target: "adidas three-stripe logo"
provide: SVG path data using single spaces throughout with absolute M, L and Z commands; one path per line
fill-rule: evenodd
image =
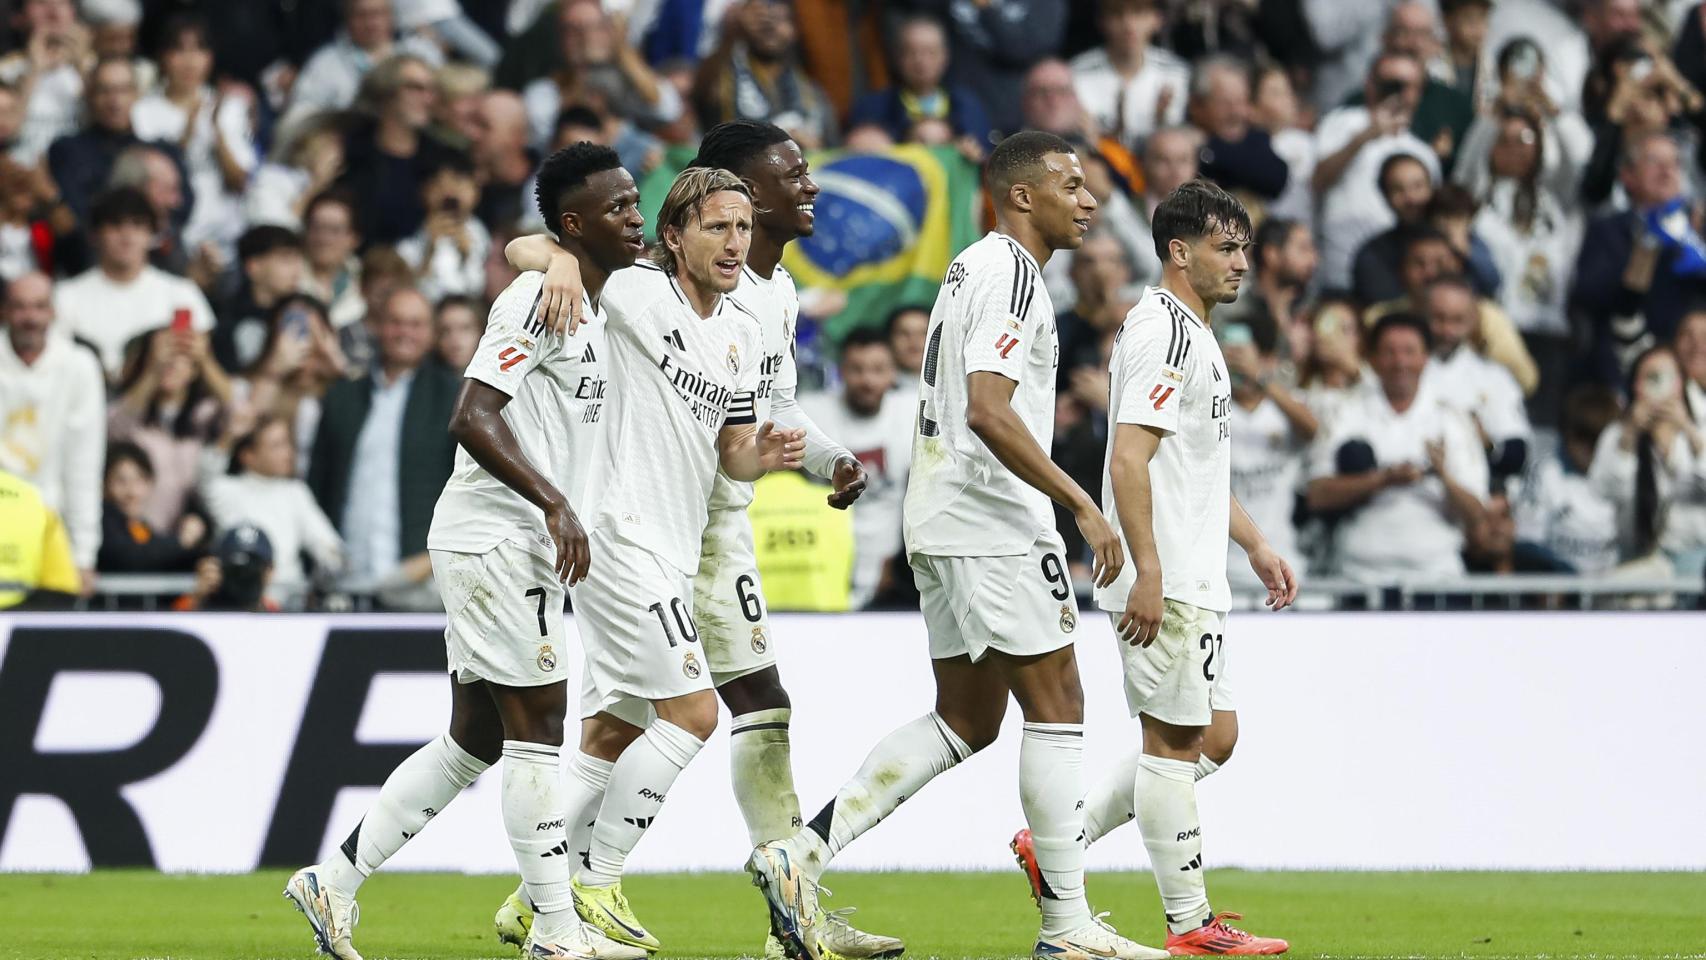
M 641 818 L 624 818 L 624 821 L 642 830 L 648 829 L 650 825 L 655 819 L 655 817 L 645 817 Z
M 594 350 L 592 344 L 588 343 L 581 358 L 581 362 L 587 363 L 591 363 L 596 361 Z
M 566 839 L 539 856 L 542 858 L 565 855 L 569 853 L 569 845 Z
M 1200 853 L 1195 857 L 1185 866 L 1179 868 L 1181 872 L 1186 872 L 1195 869 L 1200 869 L 1202 866 L 1202 856 Z
M 1160 296 L 1161 301 L 1167 309 L 1172 322 L 1172 329 L 1165 363 L 1179 370 L 1183 370 L 1191 345 L 1191 336 L 1186 319 L 1175 304 L 1165 296 Z
M 1024 319 L 1034 297 L 1037 275 L 1015 244 L 1009 240 L 1008 244 L 1015 261 L 1015 268 L 1010 296 L 1010 312 L 1013 317 Z

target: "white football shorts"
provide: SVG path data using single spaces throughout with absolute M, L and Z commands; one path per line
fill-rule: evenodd
M 1146 714 L 1164 722 L 1181 726 L 1209 726 L 1214 710 L 1235 710 L 1227 677 L 1227 660 L 1223 640 L 1227 615 L 1166 598 L 1160 635 L 1147 648 L 1120 641 L 1126 697 L 1131 716 Z M 1109 612 L 1110 622 L 1117 632 L 1122 613 Z
M 936 660 L 968 655 L 975 663 L 990 649 L 1014 656 L 1028 656 L 1051 652 L 1071 644 L 1078 624 L 1078 608 L 1064 560 L 1064 544 L 1053 530 L 1041 534 L 1028 554 L 986 557 L 949 557 L 915 554 L 910 558 L 929 635 L 930 657 Z
M 588 536 L 593 559 L 587 578 L 571 589 L 574 616 L 584 650 L 586 666 L 581 707 L 583 719 L 603 710 L 641 726 L 649 719 L 651 702 L 711 689 L 711 678 L 692 613 L 692 583 L 689 576 L 656 554 L 597 527 Z
M 506 686 L 533 687 L 567 680 L 570 674 L 563 613 L 564 591 L 551 562 L 513 542 L 505 541 L 483 554 L 430 550 L 430 560 L 447 614 L 446 643 L 448 666 L 461 683 L 483 680 Z
M 775 665 L 776 661 L 760 577 L 756 564 L 752 527 L 744 508 L 711 511 L 702 540 L 700 567 L 694 580 L 693 612 L 714 684 L 718 686 Z

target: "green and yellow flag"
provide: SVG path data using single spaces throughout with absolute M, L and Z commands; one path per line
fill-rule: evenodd
M 816 229 L 813 236 L 791 243 L 782 261 L 801 287 L 842 290 L 847 296 L 847 307 L 826 322 L 828 333 L 836 340 L 854 326 L 880 324 L 896 306 L 910 304 L 929 306 L 952 258 L 981 235 L 978 168 L 952 148 L 903 145 L 876 154 L 834 150 L 809 153 L 813 176 L 823 190 L 816 201 Z M 694 154 L 689 150 L 677 150 L 641 181 L 642 205 L 650 229 L 671 181 Z

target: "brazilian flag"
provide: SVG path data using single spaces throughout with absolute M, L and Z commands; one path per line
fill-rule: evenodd
M 854 326 L 881 324 L 891 310 L 905 304 L 930 305 L 952 258 L 981 235 L 978 168 L 952 148 L 903 145 L 876 154 L 833 150 L 809 153 L 812 175 L 822 190 L 816 202 L 815 235 L 791 243 L 782 261 L 801 287 L 838 289 L 847 293 L 847 305 L 838 315 L 825 319 L 827 332 L 836 340 Z M 692 159 L 693 151 L 679 148 L 642 180 L 641 193 L 649 231 L 654 228 L 657 210 L 676 174 Z

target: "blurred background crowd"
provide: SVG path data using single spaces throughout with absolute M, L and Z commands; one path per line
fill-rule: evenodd
M 1178 184 L 1203 175 L 1243 197 L 1257 225 L 1242 297 L 1213 315 L 1234 384 L 1234 490 L 1261 526 L 1309 575 L 1380 584 L 1490 572 L 1699 578 L 1706 561 L 1706 245 L 1701 238 L 1706 111 L 1706 6 L 1692 0 L 220 0 L 9 0 L 0 9 L 0 528 L 0 568 L 42 571 L 41 584 L 88 597 L 136 574 L 193 574 L 172 606 L 334 607 L 356 594 L 383 608 L 433 608 L 425 532 L 454 451 L 444 426 L 491 301 L 514 276 L 501 254 L 507 240 L 542 228 L 531 180 L 543 155 L 581 139 L 610 144 L 638 179 L 663 171 L 710 125 L 738 116 L 765 119 L 789 129 L 822 170 L 837 157 L 928 155 L 971 171 L 1002 135 L 1032 127 L 1077 143 L 1101 212 L 1084 246 L 1044 270 L 1062 341 L 1054 457 L 1093 494 L 1101 487 L 1111 335 L 1161 267 L 1147 225 L 1156 203 Z M 931 290 L 866 310 L 827 280 L 795 270 L 802 287 L 801 380 L 808 411 L 867 464 L 872 489 L 848 516 L 821 509 L 822 490 L 797 477 L 767 479 L 754 513 L 772 606 L 841 609 L 909 603 L 899 521 Z M 0 570 L 0 603 L 15 602 L 34 584 Z M 1085 558 L 1070 517 L 1061 520 L 1079 577 Z M 1234 582 L 1254 582 L 1233 547 Z M 831 248 L 841 221 L 818 219 Z M 827 197 L 848 175 L 821 176 Z

